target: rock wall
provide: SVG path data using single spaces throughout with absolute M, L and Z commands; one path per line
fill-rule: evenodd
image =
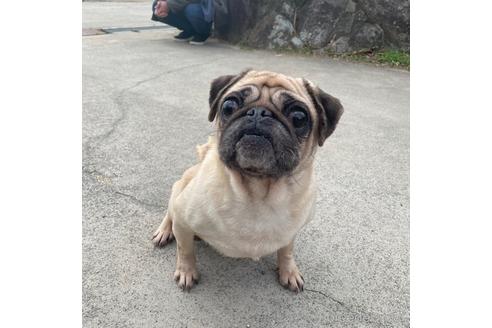
M 216 36 L 232 43 L 238 43 L 257 48 L 306 48 L 335 53 L 344 53 L 369 49 L 388 48 L 392 49 L 409 50 L 410 36 L 410 13 L 409 0 L 286 0 L 282 1 L 266 0 L 221 0 L 229 14 L 221 19 L 217 18 L 216 31 Z

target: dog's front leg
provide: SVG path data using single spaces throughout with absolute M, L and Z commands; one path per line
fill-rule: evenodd
M 277 263 L 279 271 L 279 281 L 282 286 L 296 292 L 303 291 L 304 280 L 295 262 L 293 254 L 293 250 L 294 242 L 292 242 L 277 251 Z
M 194 252 L 194 233 L 186 226 L 175 221 L 173 224 L 173 231 L 177 244 L 177 259 L 176 270 L 174 274 L 174 278 L 177 282 L 178 286 L 184 290 L 188 290 L 192 288 L 194 284 L 198 282 L 199 276 L 196 267 L 196 260 Z

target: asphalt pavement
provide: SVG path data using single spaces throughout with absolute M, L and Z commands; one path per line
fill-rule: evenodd
M 281 54 L 268 51 L 242 49 L 214 40 L 201 47 L 173 41 L 175 29 L 150 21 L 150 2 L 83 2 L 83 9 L 83 69 L 83 327 L 409 327 L 409 72 L 401 70 L 328 58 Z M 305 292 L 294 294 L 277 284 L 274 255 L 258 260 L 224 258 L 202 241 L 197 243 L 197 259 L 202 281 L 188 294 L 179 290 L 172 279 L 175 263 L 176 245 L 156 250 L 149 239 L 163 217 L 173 182 L 196 161 L 195 146 L 206 141 L 214 126 L 207 121 L 210 80 L 220 75 L 236 73 L 246 68 L 265 69 L 310 79 L 343 103 L 345 112 L 337 129 L 317 154 L 316 166 L 319 188 L 316 218 L 297 235 L 296 259 L 306 281 Z M 100 28 L 108 28 L 111 33 L 94 34 Z

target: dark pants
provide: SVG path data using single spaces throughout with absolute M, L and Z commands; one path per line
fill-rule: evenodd
M 178 13 L 169 12 L 168 16 L 164 17 L 159 17 L 154 14 L 156 5 L 157 5 L 157 0 L 154 0 L 152 7 L 152 20 L 162 22 L 168 25 L 175 27 L 192 35 L 196 35 L 201 36 L 206 38 L 210 35 L 212 23 L 206 22 L 204 18 L 203 12 L 200 4 L 191 3 L 187 5 L 183 11 Z

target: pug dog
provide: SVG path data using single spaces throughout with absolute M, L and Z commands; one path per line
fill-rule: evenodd
M 177 260 L 174 278 L 181 289 L 189 290 L 199 279 L 194 248 L 195 237 L 203 240 L 222 254 L 229 257 L 258 259 L 268 254 L 277 253 L 278 276 L 280 284 L 296 293 L 303 290 L 304 280 L 294 258 L 294 239 L 302 227 L 313 218 L 315 210 L 316 182 L 314 167 L 314 158 L 316 151 L 334 131 L 344 110 L 339 100 L 325 92 L 306 79 L 291 77 L 274 72 L 248 70 L 236 75 L 219 76 L 211 84 L 209 100 L 210 108 L 208 119 L 216 122 L 216 133 L 208 139 L 207 143 L 197 147 L 199 163 L 185 171 L 182 177 L 173 186 L 166 215 L 152 238 L 155 246 L 164 246 L 175 238 L 177 243 Z

